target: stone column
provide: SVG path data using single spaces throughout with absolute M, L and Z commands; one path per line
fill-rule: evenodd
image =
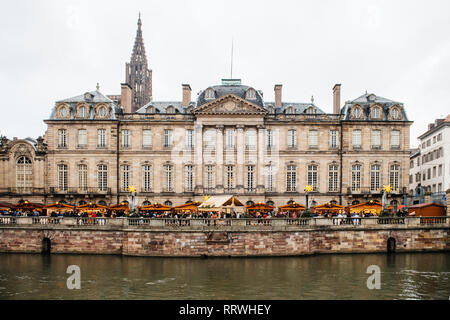
M 237 152 L 236 175 L 236 179 L 237 177 L 236 189 L 237 193 L 243 193 L 244 185 L 244 173 L 245 175 L 244 169 L 245 151 L 244 130 L 244 126 L 242 125 L 237 125 Z
M 224 186 L 223 185 L 223 132 L 224 126 L 222 125 L 217 125 L 216 128 L 216 193 L 223 193 Z
M 203 124 L 196 124 L 194 128 L 195 140 L 195 152 L 194 156 L 195 172 L 195 180 L 196 180 L 194 192 L 196 193 L 203 194 Z
M 258 142 L 257 149 L 258 147 L 257 169 L 257 175 L 258 173 L 257 180 L 257 193 L 264 193 L 264 140 L 264 136 L 265 130 L 264 126 L 260 125 L 256 128 L 258 128 Z

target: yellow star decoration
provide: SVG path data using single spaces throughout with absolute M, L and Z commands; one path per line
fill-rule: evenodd
M 384 188 L 384 191 L 388 193 L 390 193 L 392 188 L 391 187 L 390 183 L 388 186 L 387 184 Z
M 308 192 L 314 191 L 313 190 L 313 186 L 312 185 L 308 185 L 305 187 L 305 191 Z
M 209 196 L 205 195 L 204 197 L 204 201 L 207 201 L 209 198 Z
M 128 190 L 131 194 L 132 193 L 136 192 L 136 188 L 133 186 L 129 186 Z

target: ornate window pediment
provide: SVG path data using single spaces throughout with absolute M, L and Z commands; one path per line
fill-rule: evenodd
M 373 105 L 370 109 L 370 118 L 375 120 L 377 119 L 381 119 L 382 117 L 382 112 L 383 110 L 381 106 L 377 104 L 378 105 Z
M 352 107 L 351 112 L 351 118 L 354 119 L 363 119 L 364 117 L 363 109 L 360 105 L 356 105 Z
M 397 105 L 393 105 L 389 110 L 389 120 L 402 120 L 403 118 L 401 110 L 401 107 Z
M 208 88 L 207 90 L 206 88 L 205 96 L 205 100 L 211 100 L 215 99 L 215 93 L 214 89 L 210 88 Z
M 256 98 L 256 92 L 253 88 L 249 88 L 246 92 L 246 99 L 251 100 L 255 100 Z
M 109 115 L 109 110 L 110 108 L 105 104 L 99 104 L 95 106 L 96 112 L 96 117 L 99 118 L 107 118 Z
M 63 104 L 59 104 L 57 107 L 56 113 L 56 117 L 60 119 L 65 119 L 70 118 L 70 108 L 68 104 L 64 103 Z

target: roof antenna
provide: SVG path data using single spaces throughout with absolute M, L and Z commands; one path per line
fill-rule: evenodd
M 233 75 L 232 77 L 233 71 L 233 41 L 234 43 L 233 38 L 232 36 L 232 40 L 231 53 L 231 72 L 230 79 L 233 79 Z

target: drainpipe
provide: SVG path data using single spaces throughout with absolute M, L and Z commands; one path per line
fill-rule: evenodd
M 339 149 L 340 161 L 340 176 L 339 183 L 340 181 L 339 191 L 339 204 L 342 205 L 342 199 L 343 201 L 342 193 L 343 179 L 342 181 L 343 175 L 343 126 L 342 119 L 339 119 L 340 123 L 340 145 Z
M 120 120 L 118 120 L 117 123 L 116 148 L 116 202 L 118 205 L 119 201 L 119 186 L 120 182 L 119 177 L 119 134 Z

